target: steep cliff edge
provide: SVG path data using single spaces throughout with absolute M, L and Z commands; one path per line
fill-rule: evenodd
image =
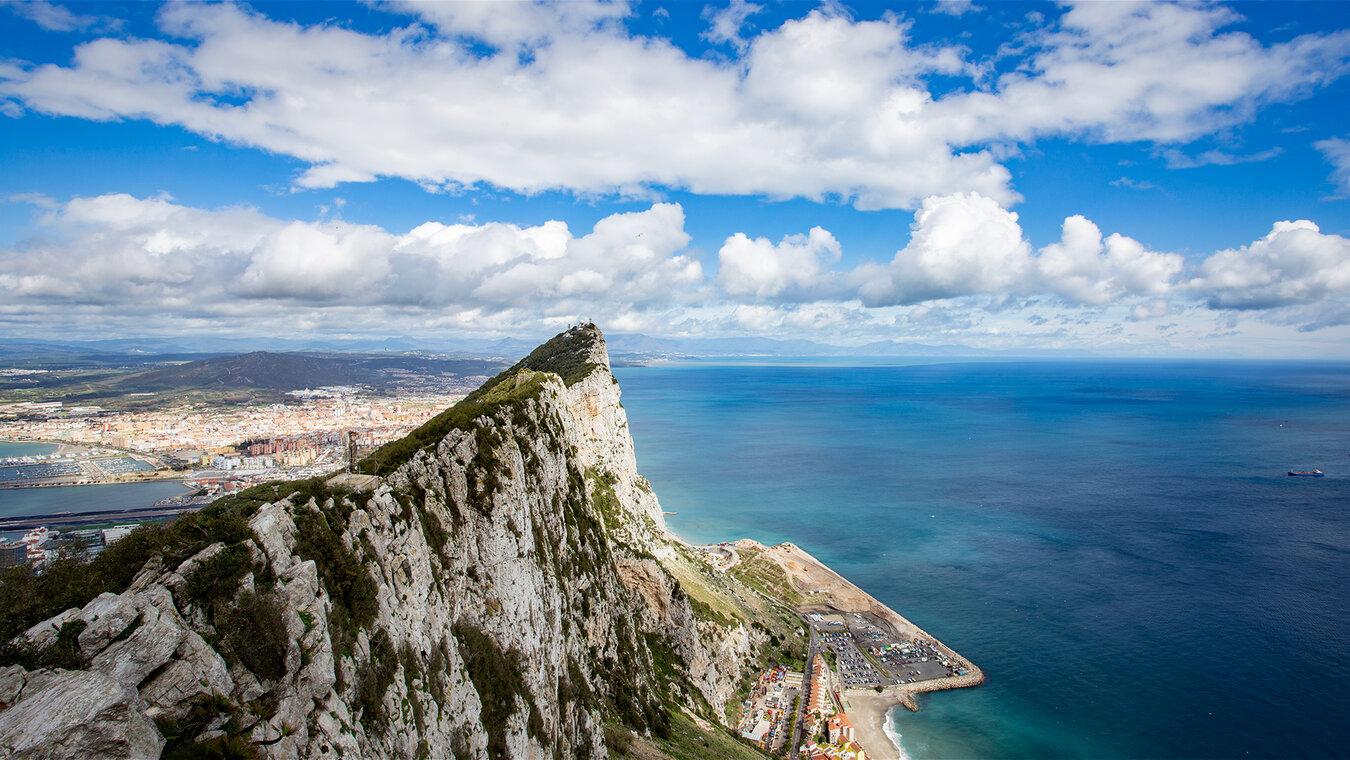
M 602 336 L 592 325 L 565 332 L 411 435 L 376 452 L 362 465 L 373 477 L 263 485 L 166 526 L 140 530 L 90 563 L 63 562 L 42 576 L 7 575 L 4 590 L 18 600 L 0 614 L 0 663 L 0 754 L 30 757 L 523 758 L 602 758 L 631 731 L 661 741 L 690 717 L 724 723 L 749 670 L 760 665 L 770 643 L 790 656 L 802 650 L 797 619 L 769 596 L 710 572 L 666 533 L 657 498 L 640 474 Z

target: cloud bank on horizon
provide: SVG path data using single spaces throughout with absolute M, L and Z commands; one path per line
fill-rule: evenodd
M 1350 14 L 1290 15 L 1295 31 L 1255 33 L 1237 8 L 1214 5 L 1127 2 L 1016 6 L 1018 22 L 999 37 L 931 33 L 929 24 L 963 24 L 982 11 L 968 3 L 868 5 L 866 17 L 838 3 L 773 10 L 744 0 L 690 9 L 576 0 L 562 3 L 395 2 L 322 8 L 354 17 L 337 21 L 272 17 L 270 6 L 166 4 L 138 27 L 100 4 L 9 3 L 11 36 L 42 29 L 54 48 L 0 55 L 0 121 L 90 125 L 153 124 L 156 134 L 191 135 L 231 153 L 265 155 L 280 169 L 258 177 L 257 192 L 213 204 L 176 201 L 205 177 L 140 193 L 54 181 L 35 165 L 0 188 L 31 215 L 23 233 L 0 252 L 0 320 L 19 331 L 135 330 L 149 320 L 173 330 L 227 330 L 264 311 L 312 333 L 542 332 L 587 317 L 613 330 L 672 335 L 758 334 L 851 343 L 898 339 L 998 348 L 1093 348 L 1121 352 L 1277 352 L 1350 358 L 1350 140 L 1336 99 L 1350 71 Z M 1077 167 L 1037 165 L 1038 155 L 1066 146 L 1093 158 L 1136 151 L 1163 173 L 1223 171 L 1235 197 L 1253 176 L 1278 195 L 1281 163 L 1320 166 L 1316 201 L 1262 220 L 1248 237 L 1202 249 L 1154 250 L 1147 219 L 1098 210 L 1133 227 L 1108 231 L 1072 203 Z M 411 226 L 374 206 L 297 214 L 268 210 L 292 198 L 407 182 L 421 187 L 428 204 L 496 204 L 513 198 L 534 211 L 534 222 L 432 212 Z M 754 198 L 749 217 L 704 223 L 708 199 Z M 1184 209 L 1185 189 L 1121 175 L 1115 192 L 1160 192 Z M 890 242 L 855 251 L 849 241 L 880 218 L 893 227 Z M 1022 189 L 1018 175 L 1052 174 L 1065 190 Z M 793 209 L 790 226 L 752 215 L 775 204 Z M 1035 245 L 1026 220 L 1059 235 Z M 1109 170 L 1130 175 L 1139 159 L 1126 157 Z M 1247 147 L 1252 134 L 1281 144 Z

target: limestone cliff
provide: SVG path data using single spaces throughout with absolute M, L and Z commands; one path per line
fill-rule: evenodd
M 88 565 L 62 564 L 43 577 L 5 580 L 21 601 L 0 616 L 8 631 L 25 630 L 0 651 L 0 757 L 96 757 L 219 756 L 285 758 L 585 758 L 609 756 L 617 732 L 662 738 L 685 714 L 720 723 L 769 641 L 786 642 L 797 621 L 762 594 L 711 574 L 668 534 L 652 487 L 637 472 L 633 444 L 601 334 L 589 324 L 562 334 L 402 441 L 383 447 L 362 464 L 370 475 L 261 486 L 163 527 L 141 530 Z

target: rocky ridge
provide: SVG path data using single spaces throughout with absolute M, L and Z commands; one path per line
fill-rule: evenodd
M 0 751 L 0 756 L 140 758 L 202 756 L 292 758 L 585 758 L 610 756 L 606 734 L 632 732 L 660 739 L 683 713 L 724 723 L 749 670 L 758 665 L 768 646 L 791 638 L 796 619 L 729 578 L 715 581 L 666 531 L 659 502 L 637 470 L 631 435 L 600 330 L 589 324 L 563 333 L 407 438 L 383 448 L 364 463 L 375 486 L 356 492 L 344 478 L 261 486 L 162 528 L 148 529 L 114 546 L 84 570 L 66 567 L 12 586 L 32 595 L 0 619 L 11 624 L 64 599 L 73 605 L 33 625 L 0 649 Z M 37 592 L 67 576 L 74 579 L 44 600 Z

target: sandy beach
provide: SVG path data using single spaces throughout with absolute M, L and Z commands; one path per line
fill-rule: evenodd
M 857 742 L 866 750 L 868 758 L 872 760 L 900 760 L 900 752 L 883 729 L 889 710 L 897 704 L 895 698 L 884 693 L 854 690 L 849 692 L 845 698 L 848 704 L 847 714 L 854 727 Z

